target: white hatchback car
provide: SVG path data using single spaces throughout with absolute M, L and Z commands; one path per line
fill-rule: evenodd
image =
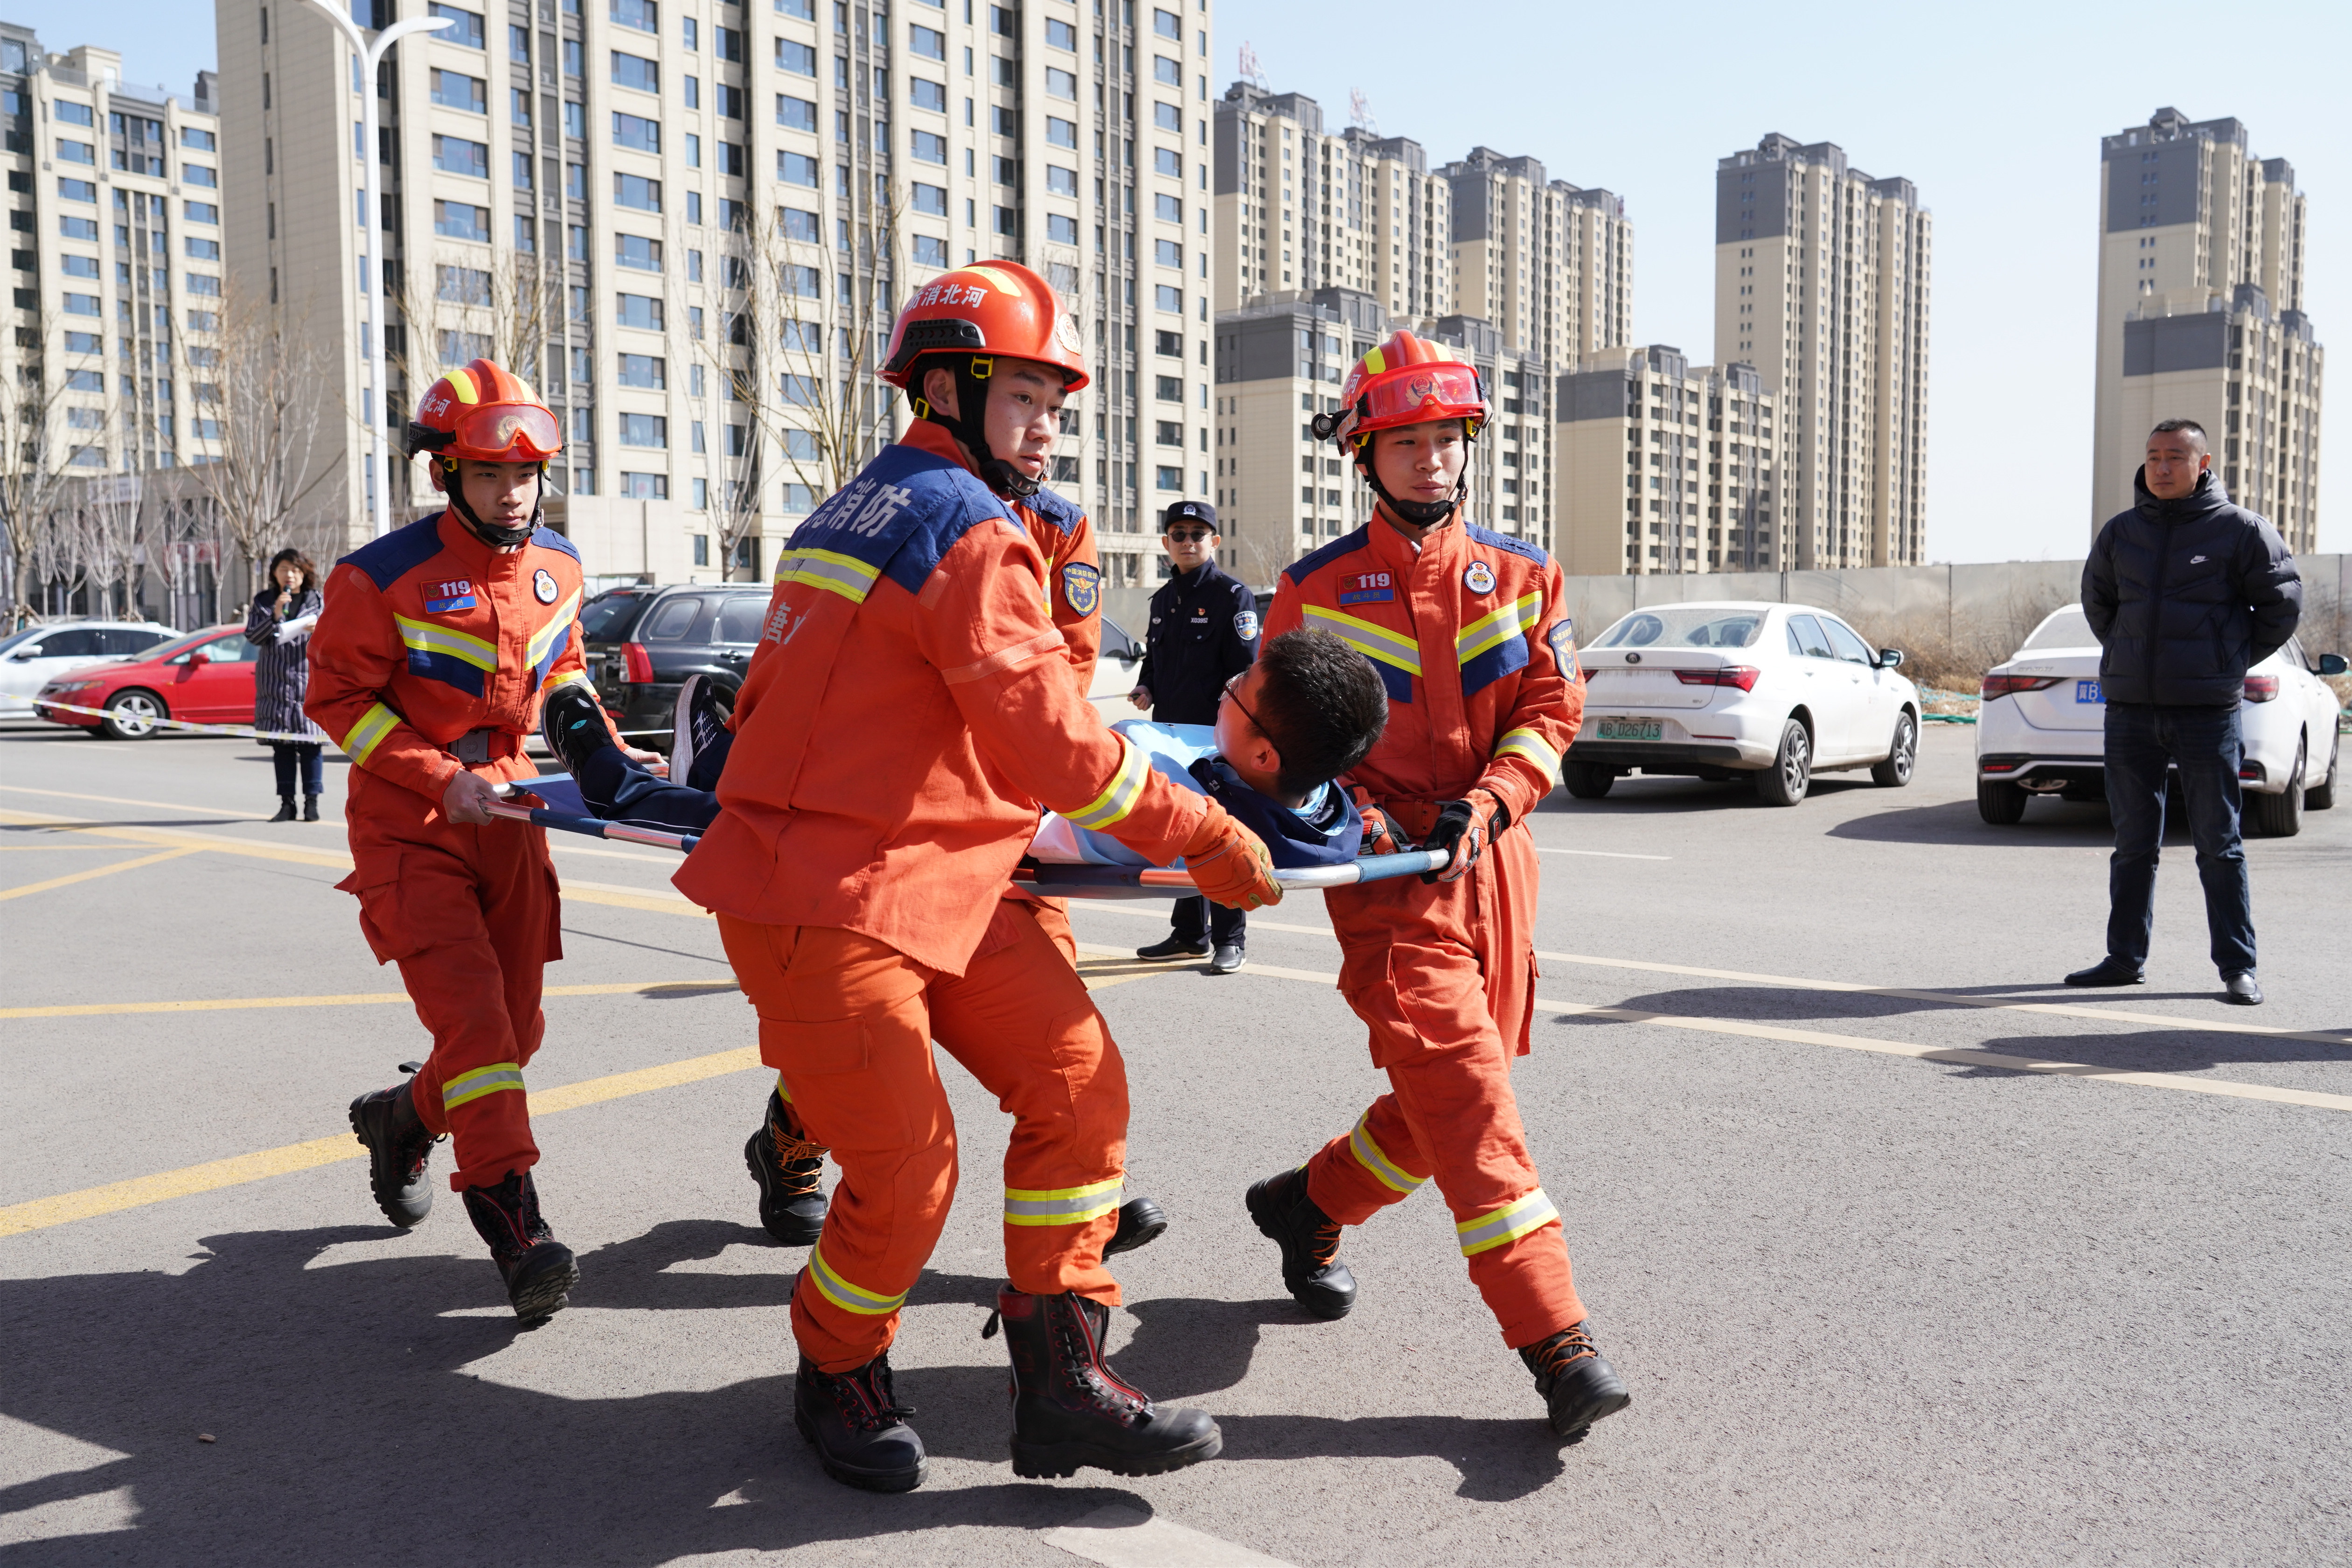
M 2027 800 L 2037 794 L 2088 802 L 2104 802 L 2104 704 L 2099 677 L 2102 650 L 2079 604 L 2059 609 L 2038 626 L 2014 656 L 1984 677 L 1977 735 L 1979 811 L 1987 823 L 2007 826 L 2021 820 Z M 2303 810 L 2332 807 L 2339 763 L 2338 700 L 2319 676 L 2345 674 L 2347 661 L 2334 653 L 2312 658 L 2293 640 L 2248 672 L 2241 710 L 2244 745 L 2241 778 L 2245 831 L 2254 837 L 2292 837 L 2300 831 Z
M 1759 602 L 1703 602 L 1651 606 L 1627 614 L 1579 652 L 1588 684 L 1583 725 L 1563 761 L 1563 782 L 1576 798 L 1598 799 L 1628 772 L 1727 780 L 1748 775 L 1765 802 L 1790 806 L 1803 799 L 1813 773 L 1867 767 L 1881 785 L 1907 784 L 1916 762 L 1921 702 L 1914 684 L 1895 671 L 1904 655 L 1893 648 L 1874 650 L 1836 616 L 1812 606 Z
M 139 655 L 180 634 L 157 623 L 85 620 L 31 626 L 0 639 L 0 718 L 33 718 L 33 699 L 48 680 L 67 670 L 89 665 L 118 662 Z

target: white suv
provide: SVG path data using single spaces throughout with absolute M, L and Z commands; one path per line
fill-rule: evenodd
M 2102 650 L 2079 604 L 2054 612 L 2032 632 L 2015 656 L 1985 676 L 1977 733 L 1978 802 L 1981 817 L 1997 826 L 2017 824 L 2033 795 L 2104 802 L 2104 700 L 2099 675 Z M 2345 674 L 2347 661 L 2334 653 L 2313 658 L 2294 639 L 2248 672 L 2241 708 L 2244 754 L 2240 775 L 2249 837 L 2291 837 L 2299 832 L 2304 810 L 2332 807 L 2339 763 L 2338 700 L 2320 676 Z

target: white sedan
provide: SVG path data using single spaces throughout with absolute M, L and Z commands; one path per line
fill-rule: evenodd
M 89 665 L 121 662 L 181 634 L 166 626 L 152 622 L 84 620 L 30 626 L 0 639 L 0 717 L 33 718 L 33 700 L 45 684 L 59 673 Z
M 2054 612 L 2038 626 L 2013 657 L 1984 677 L 1977 736 L 1978 802 L 1984 821 L 2001 826 L 2021 821 L 2028 798 L 2040 794 L 2084 802 L 2105 801 L 2104 703 L 2099 674 L 2102 650 L 2079 604 Z M 2291 837 L 2300 832 L 2303 810 L 2332 807 L 2339 763 L 2338 700 L 2319 676 L 2345 674 L 2347 661 L 2334 653 L 2313 658 L 2293 639 L 2247 673 L 2241 709 L 2243 742 L 2241 784 L 2246 833 L 2255 837 Z
M 1921 706 L 1916 687 L 1896 670 L 1904 656 L 1894 648 L 1874 650 L 1836 616 L 1812 606 L 1759 602 L 1708 602 L 1658 605 L 1632 612 L 1579 651 L 1588 685 L 1583 725 L 1563 761 L 1563 782 L 1577 799 L 1607 795 L 1616 778 L 1633 772 L 1725 780 L 1748 776 L 1766 803 L 1791 806 L 1803 799 L 1814 773 L 1867 767 L 1877 784 L 1898 787 L 1909 782 L 1916 761 Z

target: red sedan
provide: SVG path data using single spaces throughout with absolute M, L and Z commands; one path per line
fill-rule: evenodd
M 158 720 L 251 725 L 255 715 L 255 676 L 258 649 L 247 641 L 241 626 L 212 627 L 163 643 L 134 661 L 88 666 L 65 671 L 44 685 L 33 701 L 35 716 L 48 721 L 91 730 L 94 738 L 130 740 L 149 738 L 163 731 Z M 102 710 L 102 714 L 59 710 L 56 703 Z

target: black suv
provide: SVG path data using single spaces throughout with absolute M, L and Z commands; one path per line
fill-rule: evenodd
M 673 730 L 675 703 L 680 687 L 690 675 L 709 675 L 730 687 L 739 685 L 764 622 L 771 595 L 764 586 L 711 585 L 615 588 L 589 602 L 581 612 L 588 671 L 599 699 L 635 746 L 667 752 Z

